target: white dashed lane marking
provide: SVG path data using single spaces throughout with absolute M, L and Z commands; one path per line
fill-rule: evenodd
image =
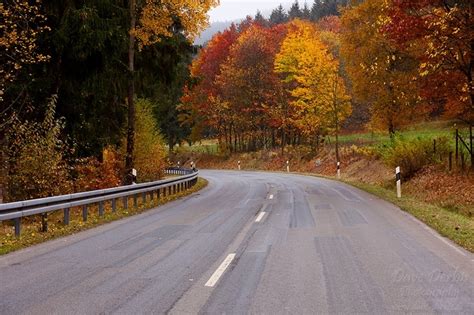
M 217 269 L 212 275 L 206 283 L 205 286 L 210 287 L 214 287 L 214 286 L 218 281 L 230 264 L 235 257 L 235 253 L 230 253 L 225 259 Z

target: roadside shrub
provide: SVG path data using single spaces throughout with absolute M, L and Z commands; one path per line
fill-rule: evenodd
M 69 169 L 63 158 L 63 153 L 67 148 L 63 141 L 59 138 L 64 126 L 64 121 L 55 118 L 56 96 L 53 96 L 48 104 L 44 120 L 40 122 L 20 121 L 17 117 L 13 117 L 6 133 L 7 153 L 6 164 L 7 162 L 7 201 L 11 201 L 24 200 L 68 193 L 72 191 L 72 187 L 69 175 Z
M 164 141 L 158 130 L 158 127 L 152 111 L 152 103 L 145 99 L 138 99 L 136 103 L 135 145 L 134 165 L 138 173 L 137 181 L 142 182 L 151 181 L 159 179 L 163 176 L 163 172 L 166 165 L 166 149 Z
M 407 140 L 397 134 L 390 144 L 379 147 L 379 150 L 383 160 L 388 165 L 392 167 L 400 166 L 403 177 L 407 179 L 411 178 L 417 172 L 427 165 L 438 163 L 440 161 L 439 157 L 445 155 L 449 152 L 449 142 L 447 138 L 441 138 L 437 139 L 437 143 L 436 154 L 433 149 L 433 139 L 420 137 Z
M 85 191 L 115 187 L 121 185 L 121 175 L 123 172 L 123 159 L 117 151 L 110 147 L 104 149 L 102 156 L 102 163 L 97 158 L 93 157 L 85 158 L 77 160 L 73 170 L 76 175 L 76 178 L 74 182 L 74 189 L 76 192 Z

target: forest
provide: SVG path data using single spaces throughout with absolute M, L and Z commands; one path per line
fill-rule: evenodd
M 382 131 L 393 137 L 407 125 L 435 118 L 452 119 L 467 124 L 474 124 L 474 53 L 473 6 L 471 1 L 416 0 L 370 0 L 360 1 L 318 0 L 302 7 L 296 1 L 286 13 L 281 4 L 266 18 L 260 12 L 217 34 L 202 47 L 193 46 L 192 41 L 207 25 L 207 11 L 218 4 L 216 0 L 192 1 L 89 0 L 51 1 L 7 0 L 0 4 L 1 19 L 0 144 L 0 182 L 3 201 L 20 200 L 132 183 L 131 168 L 138 169 L 138 182 L 162 177 L 161 171 L 168 163 L 168 154 L 183 144 L 192 144 L 205 139 L 216 139 L 221 153 L 246 152 L 269 148 L 304 145 L 316 153 L 329 136 L 336 138 L 336 161 L 340 160 L 338 140 L 342 130 Z
M 301 9 L 296 1 L 287 13 L 279 5 L 267 20 L 259 13 L 215 36 L 193 61 L 191 68 L 191 83 L 187 83 L 180 107 L 182 121 L 191 128 L 191 137 L 196 140 L 210 132 L 229 151 L 247 151 L 278 146 L 306 144 L 316 148 L 326 134 L 337 135 L 341 128 L 365 129 L 386 132 L 393 135 L 407 125 L 433 118 L 451 118 L 470 124 L 474 123 L 473 56 L 473 10 L 471 1 L 420 1 L 398 0 L 391 1 L 367 0 L 350 2 L 316 1 L 311 10 L 306 5 Z

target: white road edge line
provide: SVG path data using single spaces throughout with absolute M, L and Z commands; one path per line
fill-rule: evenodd
M 432 229 L 425 225 L 424 224 L 423 228 L 429 232 L 429 233 L 440 240 L 444 243 L 452 248 L 464 256 L 466 256 L 466 253 L 461 250 L 447 240 L 443 237 L 432 231 Z M 409 218 L 413 220 L 412 221 L 419 223 L 419 221 L 416 221 L 418 220 L 411 217 Z
M 266 212 L 262 212 L 264 211 L 260 212 L 255 221 L 256 222 L 260 222 L 265 214 L 266 214 Z
M 214 287 L 214 286 L 218 281 L 230 264 L 235 257 L 236 253 L 230 253 L 225 259 L 212 275 L 206 283 L 205 286 L 210 287 Z
M 435 236 L 447 245 L 454 249 L 455 250 L 459 253 L 465 256 L 467 255 L 455 246 L 451 244 L 446 240 L 443 237 L 436 235 Z
M 273 194 L 270 194 L 269 197 L 269 199 L 273 199 L 274 195 L 273 197 Z

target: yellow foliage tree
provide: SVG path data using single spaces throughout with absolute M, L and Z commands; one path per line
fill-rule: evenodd
M 153 115 L 151 102 L 144 99 L 139 99 L 137 102 L 137 118 L 135 126 L 136 130 L 135 137 L 136 148 L 135 146 L 134 164 L 138 174 L 137 179 L 141 182 L 151 181 L 156 180 L 162 177 L 164 168 L 166 167 L 166 152 L 165 143 L 159 132 Z
M 275 71 L 283 75 L 283 81 L 288 84 L 292 98 L 290 105 L 294 114 L 292 120 L 295 126 L 301 130 L 304 134 L 311 135 L 319 134 L 326 131 L 332 131 L 337 135 L 342 122 L 351 112 L 350 100 L 346 93 L 344 82 L 339 74 L 339 63 L 329 51 L 327 46 L 321 40 L 320 33 L 313 23 L 294 19 L 289 26 L 289 30 L 276 57 L 275 64 Z

